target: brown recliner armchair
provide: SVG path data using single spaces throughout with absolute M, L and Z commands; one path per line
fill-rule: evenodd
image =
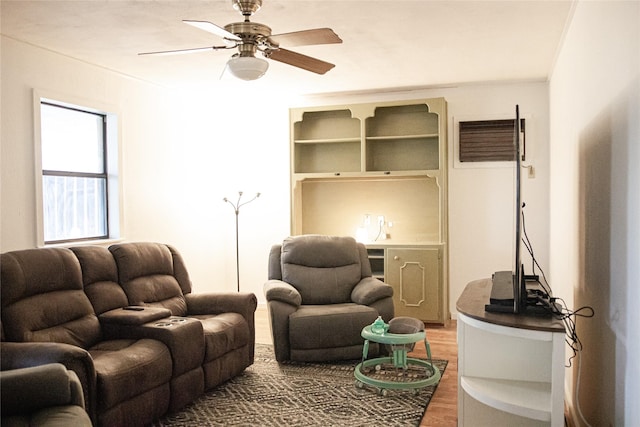
M 390 286 L 373 277 L 365 246 L 349 237 L 305 235 L 286 238 L 282 243 L 271 247 L 269 259 L 269 280 L 263 285 L 268 307 L 275 354 L 277 361 L 295 360 L 300 361 L 323 361 L 357 359 L 361 357 L 364 341 L 361 335 L 362 328 L 372 323 L 380 315 L 386 323 L 395 315 L 392 298 L 393 290 Z M 369 348 L 369 354 L 384 353 L 385 349 L 375 344 Z
M 73 371 L 69 371 L 61 364 L 54 363 L 34 367 L 0 371 L 1 410 L 0 424 L 5 427 L 22 426 L 65 427 L 92 427 L 91 420 L 84 408 L 84 400 L 82 387 L 77 376 Z

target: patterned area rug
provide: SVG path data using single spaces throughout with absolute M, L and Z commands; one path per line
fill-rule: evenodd
M 436 386 L 425 387 L 416 394 L 411 391 L 393 390 L 384 397 L 373 389 L 356 387 L 353 370 L 359 361 L 326 363 L 276 363 L 271 345 L 256 344 L 255 362 L 240 375 L 210 391 L 180 412 L 168 416 L 154 425 L 158 427 L 226 426 L 242 426 L 253 427 L 286 426 L 290 427 L 307 426 L 418 426 Z M 434 359 L 433 362 L 443 373 L 448 361 Z

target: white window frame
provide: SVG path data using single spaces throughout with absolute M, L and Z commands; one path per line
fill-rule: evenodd
M 120 113 L 118 108 L 95 101 L 75 98 L 71 96 L 34 88 L 33 95 L 35 183 L 36 229 L 37 247 L 60 246 L 91 244 L 108 244 L 122 240 L 121 232 L 123 227 L 122 181 L 119 166 L 121 162 L 120 146 L 121 136 Z M 106 116 L 107 174 L 107 193 L 108 225 L 109 235 L 105 238 L 90 240 L 74 241 L 52 244 L 46 244 L 44 240 L 44 220 L 42 174 L 41 102 L 43 102 L 100 114 Z

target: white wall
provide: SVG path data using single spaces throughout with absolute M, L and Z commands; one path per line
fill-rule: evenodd
M 178 248 L 185 258 L 196 290 L 236 290 L 235 215 L 231 206 L 222 200 L 225 196 L 235 201 L 238 189 L 250 197 L 257 192 L 263 193 L 259 199 L 243 207 L 239 216 L 241 290 L 254 292 L 263 301 L 262 285 L 267 277 L 267 257 L 270 246 L 288 236 L 290 223 L 288 108 L 306 104 L 380 101 L 444 96 L 448 102 L 449 126 L 453 127 L 454 119 L 513 117 L 515 104 L 519 104 L 524 115 L 528 117 L 528 140 L 532 163 L 536 169 L 536 179 L 526 179 L 527 227 L 541 265 L 548 265 L 548 87 L 546 83 L 511 83 L 470 85 L 437 89 L 299 98 L 288 97 L 281 93 L 258 92 L 249 84 L 246 90 L 236 87 L 230 92 L 175 93 L 3 37 L 2 44 L 2 152 L 1 232 L 0 249 L 5 251 L 36 246 L 31 89 L 37 88 L 117 106 L 122 113 L 122 174 L 124 185 L 124 239 L 137 241 L 148 240 L 170 243 Z M 513 172 L 511 168 L 453 168 L 453 133 L 450 129 L 448 137 L 450 145 L 449 211 L 450 215 L 450 307 L 454 312 L 456 299 L 470 280 L 490 276 L 493 271 L 512 268 Z
M 152 142 L 162 145 L 169 141 L 157 124 L 167 121 L 171 104 L 165 92 L 151 85 L 141 83 L 81 62 L 18 42 L 3 36 L 1 48 L 2 56 L 2 150 L 1 235 L 0 246 L 3 251 L 36 246 L 36 228 L 34 150 L 33 93 L 34 89 L 46 91 L 47 95 L 56 96 L 99 108 L 106 106 L 121 113 L 120 123 L 124 140 L 128 142 L 127 146 L 133 148 Z
M 33 143 L 33 88 L 90 105 L 110 105 L 120 112 L 124 219 L 122 238 L 132 241 L 159 241 L 175 245 L 185 257 L 196 290 L 236 290 L 235 215 L 231 206 L 223 202 L 225 195 L 234 200 L 239 189 L 251 194 L 263 192 L 258 200 L 242 208 L 240 218 L 240 245 L 243 289 L 262 295 L 269 246 L 289 231 L 288 204 L 288 110 L 280 105 L 287 97 L 236 90 L 231 94 L 209 93 L 177 93 L 7 38 L 2 36 L 2 112 L 0 248 L 2 252 L 36 246 L 35 181 Z
M 550 175 L 551 187 L 550 249 L 551 271 L 555 289 L 573 309 L 588 305 L 595 309 L 595 317 L 588 319 L 578 318 L 577 332 L 584 345 L 581 370 L 579 358 L 574 360 L 572 370 L 567 370 L 567 399 L 574 420 L 580 418 L 579 408 L 592 426 L 636 426 L 640 417 L 640 345 L 640 282 L 640 71 L 640 3 L 636 1 L 622 2 L 579 1 L 577 5 L 550 83 Z

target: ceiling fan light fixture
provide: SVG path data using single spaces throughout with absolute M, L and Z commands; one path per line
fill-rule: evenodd
M 233 57 L 227 62 L 227 66 L 232 75 L 238 78 L 246 81 L 255 80 L 263 76 L 269 68 L 269 62 L 263 59 L 249 56 L 245 57 Z

